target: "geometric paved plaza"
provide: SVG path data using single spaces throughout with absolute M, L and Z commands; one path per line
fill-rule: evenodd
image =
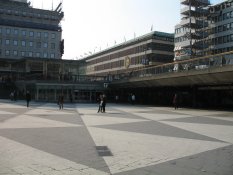
M 233 175 L 233 112 L 221 111 L 189 109 L 184 108 L 176 110 L 169 107 L 157 107 L 122 104 L 107 104 L 106 113 L 97 113 L 97 104 L 64 104 L 64 110 L 59 110 L 57 104 L 53 103 L 40 103 L 32 102 L 27 109 L 25 101 L 12 102 L 8 100 L 0 100 L 0 175 L 108 175 L 112 174 L 117 175 Z

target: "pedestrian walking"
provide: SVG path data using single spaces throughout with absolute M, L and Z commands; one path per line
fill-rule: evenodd
M 29 107 L 29 104 L 31 100 L 31 95 L 29 91 L 26 92 L 26 97 L 27 107 Z
M 97 113 L 102 112 L 103 100 L 103 96 L 101 94 L 97 99 L 98 104 L 99 104 Z
M 60 111 L 62 108 L 63 110 L 64 98 L 63 94 L 62 93 L 58 98 L 58 103 Z
M 119 96 L 117 94 L 115 97 L 115 101 L 117 104 L 119 100 Z
M 173 98 L 173 104 L 175 109 L 178 109 L 178 94 L 176 93 Z
M 135 103 L 136 98 L 134 94 L 132 94 L 131 99 L 132 105 L 136 104 Z
M 102 107 L 102 111 L 101 112 L 105 113 L 106 101 L 106 96 L 107 95 L 103 94 L 103 98 Z

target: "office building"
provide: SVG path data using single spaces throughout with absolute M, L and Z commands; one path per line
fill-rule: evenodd
M 232 51 L 233 49 L 233 2 L 232 0 L 228 0 L 228 1 L 223 2 L 209 7 L 209 21 L 209 46 L 212 54 L 223 53 L 223 52 Z
M 208 36 L 207 29 L 208 31 L 208 14 L 209 14 L 208 10 L 209 0 L 182 0 L 180 1 L 181 5 L 181 22 L 175 26 L 175 46 L 174 50 L 175 54 L 174 60 L 179 60 L 188 59 L 194 56 L 202 56 L 206 53 L 204 51 L 206 50 L 208 46 L 206 44 L 206 39 Z
M 214 54 L 225 52 L 233 50 L 233 36 L 232 32 L 233 28 L 233 0 L 228 0 L 218 4 L 210 5 L 210 2 L 207 0 L 181 0 L 181 22 L 175 26 L 175 50 L 174 48 L 175 55 L 174 60 L 182 60 L 205 55 Z
M 61 3 L 53 10 L 49 10 L 39 9 L 33 8 L 27 0 L 0 0 L 0 14 L 1 18 L 0 23 L 0 59 L 18 59 L 27 57 L 40 59 L 44 58 L 55 59 L 61 59 L 63 52 L 64 48 L 64 40 L 62 40 L 62 29 L 60 23 L 64 15 L 61 8 Z
M 172 61 L 174 57 L 173 48 L 174 50 L 174 34 L 159 32 L 155 31 L 142 36 L 141 36 L 118 45 L 87 57 L 86 59 L 87 65 L 87 69 L 86 71 L 87 75 L 92 75 L 107 76 L 116 78 L 120 74 L 142 68 L 147 66 L 164 64 Z

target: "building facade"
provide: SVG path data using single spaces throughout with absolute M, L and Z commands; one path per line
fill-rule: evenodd
M 209 31 L 210 35 L 209 36 L 209 46 L 212 54 L 223 53 L 223 52 L 232 51 L 233 49 L 233 0 L 229 0 L 222 3 L 217 4 L 209 7 L 209 11 L 210 15 L 209 20 L 210 18 Z
M 207 8 L 209 4 L 209 0 L 182 0 L 180 1 L 181 5 L 181 22 L 177 25 L 175 27 L 175 56 L 174 60 L 179 60 L 188 59 L 194 56 L 202 56 L 206 53 L 204 51 L 207 47 L 205 41 L 205 40 L 208 36 L 207 32 L 208 26 L 208 10 Z
M 174 56 L 173 50 L 174 48 L 174 34 L 159 32 L 155 31 L 145 35 L 126 42 L 100 52 L 93 55 L 89 56 L 85 59 L 87 63 L 87 69 L 86 71 L 87 75 L 94 75 L 107 76 L 116 78 L 120 73 L 128 72 L 145 67 L 145 66 L 156 65 L 167 63 L 172 61 Z
M 0 0 L 0 58 L 7 58 L 18 59 L 26 57 L 38 58 L 42 58 L 61 59 L 63 53 L 64 41 L 62 38 L 62 29 L 60 23 L 64 15 L 61 8 L 61 4 L 54 10 L 46 10 L 33 8 L 27 0 Z
M 232 0 L 228 0 L 218 4 L 210 5 L 209 0 L 181 0 L 181 22 L 175 26 L 175 50 L 174 48 L 175 55 L 174 60 L 182 60 L 205 55 L 220 53 L 232 50 L 233 40 L 232 29 L 233 31 L 233 4 Z

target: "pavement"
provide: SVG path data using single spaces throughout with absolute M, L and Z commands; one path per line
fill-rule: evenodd
M 25 101 L 20 101 L 14 102 L 6 100 L 0 100 L 0 175 L 117 175 L 233 175 L 233 112 L 189 109 L 182 108 L 177 110 L 169 107 L 159 107 L 119 104 L 107 104 L 106 109 L 106 113 L 97 113 L 98 108 L 97 104 L 64 104 L 64 109 L 59 111 L 57 103 L 46 103 L 32 102 L 27 109 Z

